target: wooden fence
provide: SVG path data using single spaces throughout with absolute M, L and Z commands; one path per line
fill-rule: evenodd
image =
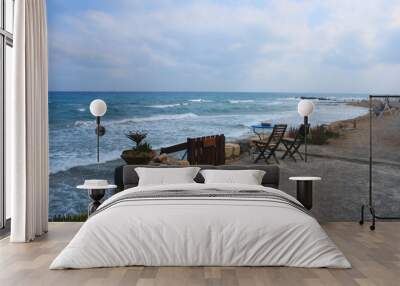
M 199 165 L 203 164 L 216 165 L 221 165 L 225 164 L 225 137 L 222 133 L 221 135 L 217 135 L 194 138 L 187 138 L 187 143 L 182 143 L 165 148 L 161 148 L 160 153 L 167 153 L 167 154 L 185 150 L 187 151 L 187 159 L 191 165 Z

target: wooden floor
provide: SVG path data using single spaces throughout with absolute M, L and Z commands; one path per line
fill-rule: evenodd
M 324 228 L 351 262 L 354 268 L 348 270 L 330 269 L 311 269 L 280 267 L 134 267 L 80 270 L 48 270 L 48 266 L 54 258 L 58 254 L 80 227 L 81 223 L 51 223 L 48 235 L 32 243 L 26 244 L 10 244 L 7 238 L 0 241 L 0 285 L 4 286 L 31 285 L 66 285 L 70 286 L 79 285 L 165 285 L 169 286 L 188 285 L 257 285 L 361 285 L 400 285 L 400 222 L 379 222 L 376 231 L 372 232 L 368 229 L 368 225 L 360 226 L 356 223 L 341 222 L 325 224 Z

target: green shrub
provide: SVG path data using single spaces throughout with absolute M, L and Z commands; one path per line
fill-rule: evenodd
M 151 146 L 148 142 L 145 142 L 141 144 L 136 147 L 136 151 L 144 153 L 148 153 L 152 151 L 152 147 Z
M 330 139 L 336 139 L 340 137 L 340 136 L 339 132 L 335 132 L 331 130 L 328 127 L 325 132 L 327 137 Z
M 289 129 L 287 131 L 287 136 L 290 138 L 295 138 L 296 134 L 297 136 L 298 130 L 300 128 L 293 127 L 289 127 Z
M 49 222 L 84 222 L 86 221 L 88 217 L 86 213 L 81 213 L 83 214 L 73 215 L 56 215 L 49 219 Z
M 324 127 L 322 126 L 315 126 L 317 127 L 310 128 L 309 133 L 307 139 L 309 144 L 320 145 L 324 145 L 328 143 L 328 138 L 326 135 L 326 131 Z
M 316 145 L 323 145 L 328 144 L 329 139 L 335 139 L 339 137 L 341 135 L 337 132 L 335 132 L 330 130 L 324 126 L 322 125 L 318 125 L 318 126 L 310 128 L 308 138 L 307 136 L 308 143 Z
M 318 125 L 310 128 L 309 131 L 307 138 L 307 143 L 317 145 L 323 145 L 328 144 L 329 139 L 335 139 L 339 137 L 341 135 L 337 132 L 335 132 L 323 125 Z M 287 132 L 287 136 L 290 138 L 294 138 L 298 132 L 298 128 L 294 127 L 290 127 Z
M 132 150 L 136 151 L 139 153 L 148 153 L 152 151 L 152 149 L 151 145 L 143 140 L 146 139 L 147 135 L 147 133 L 143 131 L 131 131 L 124 135 L 136 144 L 134 145 L 136 146 L 132 147 Z
M 147 133 L 142 131 L 131 131 L 124 135 L 128 138 L 134 142 L 136 146 L 136 147 L 140 145 L 143 140 L 147 137 Z

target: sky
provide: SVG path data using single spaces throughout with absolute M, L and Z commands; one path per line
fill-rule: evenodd
M 218 1 L 160 0 L 47 0 L 49 43 L 49 89 L 55 91 L 271 91 L 298 92 L 391 93 L 400 93 L 400 0 L 293 0 L 245 1 L 223 0 Z

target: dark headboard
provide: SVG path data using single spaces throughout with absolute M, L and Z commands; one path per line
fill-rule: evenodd
M 204 165 L 197 165 L 202 169 L 212 169 L 235 170 L 246 170 L 250 169 L 259 170 L 263 170 L 267 173 L 263 176 L 262 185 L 267 187 L 278 188 L 279 186 L 279 167 L 274 165 L 222 165 L 218 166 Z M 176 168 L 182 166 L 159 165 L 161 166 L 147 165 L 127 165 L 118 167 L 115 171 L 115 183 L 119 188 L 121 190 L 138 186 L 139 177 L 135 171 L 135 167 L 162 168 L 169 168 L 173 167 Z M 199 183 L 204 183 L 204 179 L 200 173 L 196 176 L 195 181 Z

